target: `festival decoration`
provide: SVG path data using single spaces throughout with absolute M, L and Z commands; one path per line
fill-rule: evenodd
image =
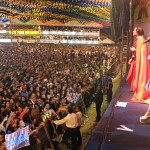
M 33 1 L 25 0 L 2 0 L 0 3 L 0 21 L 16 20 L 17 19 L 21 22 L 26 23 L 32 20 L 38 20 L 42 25 L 45 24 L 51 20 L 58 20 L 59 24 L 60 22 L 65 24 L 68 22 L 72 21 L 76 21 L 84 25 L 81 23 L 87 21 L 92 22 L 90 21 L 95 22 L 96 26 L 98 24 L 102 24 L 102 26 L 105 26 L 105 22 L 109 27 L 110 23 L 110 0 L 79 0 L 81 1 L 75 0 L 77 1 L 71 0 L 54 0 L 56 1 L 50 0 L 31 0 Z

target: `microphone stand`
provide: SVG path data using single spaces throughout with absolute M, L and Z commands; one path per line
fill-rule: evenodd
M 149 37 L 142 43 L 146 44 L 144 43 L 150 42 L 150 37 Z

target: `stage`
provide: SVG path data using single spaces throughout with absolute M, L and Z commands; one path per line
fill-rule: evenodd
M 129 89 L 131 88 L 129 86 L 124 80 L 121 85 L 115 94 L 109 106 L 105 112 L 101 120 L 97 125 L 96 129 L 93 132 L 86 146 L 85 145 L 85 150 L 150 150 L 150 120 L 145 124 L 141 124 L 139 121 L 140 116 L 144 115 L 146 113 L 148 106 L 148 104 L 133 103 L 129 102 L 133 94 Z

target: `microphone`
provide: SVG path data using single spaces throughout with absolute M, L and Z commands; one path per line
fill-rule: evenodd
M 148 42 L 150 42 L 150 37 L 148 37 L 144 42 L 144 44 Z

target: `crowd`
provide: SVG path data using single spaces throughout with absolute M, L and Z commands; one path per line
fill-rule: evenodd
M 66 115 L 66 109 L 71 106 L 72 107 L 76 106 L 78 101 L 82 98 L 84 99 L 84 104 L 88 105 L 90 101 L 94 96 L 94 95 L 99 84 L 102 86 L 105 92 L 104 94 L 107 94 L 107 87 L 112 88 L 110 85 L 110 79 L 107 85 L 107 80 L 109 79 L 109 75 L 107 73 L 108 68 L 114 63 L 118 60 L 118 47 L 112 46 L 71 46 L 43 44 L 44 45 L 36 44 L 24 44 L 20 45 L 0 45 L 0 57 L 1 55 L 0 64 L 0 124 L 0 146 L 2 146 L 4 142 L 4 135 L 10 133 L 14 132 L 19 129 L 28 125 L 30 126 L 30 130 L 32 131 L 41 125 L 49 118 L 53 120 L 63 119 Z

